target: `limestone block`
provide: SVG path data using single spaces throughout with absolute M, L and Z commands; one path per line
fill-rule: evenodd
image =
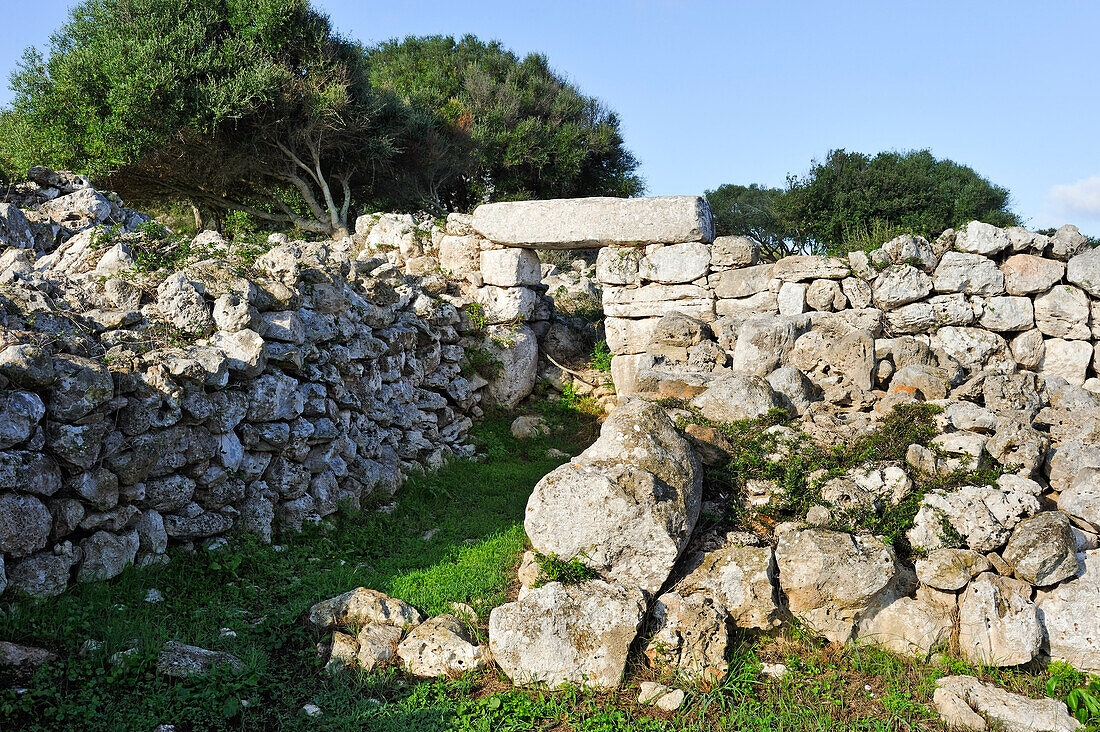
M 757 264 L 759 257 L 759 244 L 745 236 L 723 236 L 715 238 L 712 245 L 711 264 L 712 268 L 743 267 Z
M 1021 331 L 1028 330 L 1034 327 L 1034 308 L 1031 298 L 1016 296 L 995 296 L 987 299 L 984 305 L 983 311 L 979 321 L 982 326 L 992 331 Z
M 851 275 L 851 269 L 847 261 L 839 258 L 813 255 L 797 255 L 783 258 L 776 262 L 773 276 L 786 282 L 797 282 L 816 279 L 842 279 Z
M 489 646 L 495 663 L 518 685 L 541 683 L 553 688 L 563 684 L 610 689 L 618 686 L 624 673 L 629 649 L 644 615 L 646 606 L 644 593 L 599 580 L 573 585 L 552 582 L 529 591 L 518 601 L 499 606 L 491 612 L 489 622 Z
M 636 247 L 626 247 L 608 246 L 600 249 L 597 255 L 596 268 L 596 278 L 601 284 L 610 285 L 633 285 L 639 283 L 639 268 L 642 252 Z
M 987 223 L 976 221 L 970 221 L 965 230 L 957 233 L 955 244 L 959 251 L 987 256 L 996 255 L 1011 247 L 1012 243 L 1006 231 Z
M 1065 340 L 1058 337 L 1044 340 L 1043 351 L 1037 369 L 1040 374 L 1062 377 L 1071 384 L 1078 386 L 1083 385 L 1087 377 L 1087 370 L 1093 358 L 1093 347 L 1090 342 L 1079 340 Z
M 1047 336 L 1076 340 L 1088 340 L 1091 336 L 1089 320 L 1091 310 L 1088 297 L 1081 289 L 1068 285 L 1057 285 L 1046 293 L 1035 298 L 1034 305 L 1036 327 Z
M 744 298 L 768 291 L 770 281 L 773 277 L 774 264 L 761 264 L 712 274 L 709 279 L 709 284 L 719 298 Z
M 1064 263 L 1029 254 L 1017 254 L 1007 258 L 1000 268 L 1005 278 L 1005 288 L 1009 295 L 1024 295 L 1045 292 L 1061 281 L 1067 269 Z
M 711 259 L 711 250 L 709 245 L 699 242 L 687 242 L 667 245 L 656 244 L 646 247 L 645 257 L 640 261 L 639 269 L 642 279 L 663 284 L 675 284 L 690 283 L 706 275 L 709 271 Z
M 483 204 L 474 210 L 471 226 L 484 237 L 499 244 L 548 249 L 581 249 L 612 245 L 644 245 L 660 243 L 711 242 L 715 236 L 713 220 L 707 200 L 699 195 L 623 199 L 607 197 L 506 202 Z
M 483 282 L 487 285 L 502 287 L 530 286 L 540 284 L 542 280 L 540 260 L 535 252 L 527 249 L 511 248 L 484 251 L 480 252 L 480 266 Z
M 933 284 L 936 292 L 973 294 L 990 296 L 1002 294 L 1005 290 L 1005 276 L 993 261 L 987 257 L 978 254 L 950 251 L 943 255 L 933 275 Z
M 1100 614 L 1096 610 L 1100 605 L 1100 550 L 1093 549 L 1077 555 L 1082 572 L 1075 578 L 1048 589 L 1040 589 L 1036 594 L 1036 603 L 1049 647 L 1050 660 L 1066 662 L 1082 672 L 1100 673 Z
M 706 288 L 691 284 L 669 285 L 651 284 L 636 288 L 605 287 L 603 293 L 604 314 L 608 317 L 658 317 L 669 313 L 676 312 L 705 320 L 714 320 L 714 295 Z

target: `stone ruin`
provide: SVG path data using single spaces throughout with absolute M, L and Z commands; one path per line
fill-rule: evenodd
M 714 236 L 710 211 L 701 196 L 492 203 L 440 224 L 389 213 L 359 217 L 353 237 L 325 242 L 292 241 L 275 234 L 259 257 L 209 231 L 192 240 L 186 263 L 149 259 L 157 244 L 144 216 L 71 174 L 37 169 L 0 207 L 0 481 L 0 582 L 40 596 L 56 594 L 71 580 L 110 578 L 128 564 L 160 561 L 168 545 L 208 542 L 237 529 L 271 537 L 326 518 L 338 506 L 388 501 L 408 471 L 472 453 L 463 436 L 485 406 L 515 407 L 541 378 L 560 389 L 575 383 L 568 365 L 590 352 L 591 334 L 556 312 L 551 284 L 601 294 L 616 394 L 598 393 L 611 412 L 596 443 L 538 483 L 528 504 L 524 525 L 536 552 L 584 561 L 598 578 L 578 584 L 542 583 L 532 553 L 520 568 L 521 596 L 491 613 L 488 647 L 477 646 L 456 615 L 425 620 L 411 607 L 393 621 L 389 599 L 361 589 L 319 605 L 318 627 L 365 622 L 358 637 L 334 631 L 334 665 L 372 665 L 397 654 L 408 669 L 430 676 L 494 662 L 517 683 L 618 685 L 637 637 L 650 662 L 687 676 L 721 676 L 733 629 L 767 632 L 795 620 L 828 640 L 873 642 L 915 656 L 951 646 L 972 662 L 1010 666 L 1045 658 L 1100 672 L 1100 374 L 1100 254 L 1070 225 L 1050 236 L 974 222 L 931 241 L 907 235 L 848 257 L 795 256 L 764 263 L 750 239 Z M 903 464 L 865 466 L 833 481 L 808 516 L 764 534 L 701 535 L 703 468 L 729 459 L 716 432 L 675 427 L 687 407 L 714 424 L 785 411 L 817 443 L 838 445 L 872 429 L 897 405 L 924 401 L 941 407 L 933 446 L 911 445 Z M 908 535 L 919 559 L 902 561 L 880 537 L 832 528 L 831 515 L 855 504 L 895 503 L 912 488 L 911 476 L 993 464 L 1010 466 L 994 483 L 926 493 Z M 540 263 L 536 249 L 600 249 L 594 269 L 581 261 L 570 274 Z M 481 350 L 500 366 L 488 374 L 469 369 L 469 353 Z M 974 704 L 974 688 L 956 685 L 945 704 Z
M 677 197 L 634 201 L 588 200 L 487 205 L 474 212 L 473 228 L 509 247 L 600 247 L 596 272 L 602 293 L 615 384 L 622 406 L 610 414 L 595 445 L 539 482 L 526 508 L 525 529 L 537 553 L 582 560 L 599 578 L 579 585 L 540 584 L 532 555 L 520 569 L 521 597 L 492 612 L 488 643 L 495 661 L 516 683 L 618 685 L 638 634 L 650 661 L 687 677 L 721 677 L 733 627 L 765 632 L 794 620 L 832 642 L 864 641 L 918 657 L 949 647 L 971 662 L 1010 667 L 1041 659 L 1066 661 L 1079 670 L 1100 671 L 1100 372 L 1100 253 L 1071 225 L 1050 236 L 975 222 L 934 240 L 901 235 L 873 251 L 840 257 L 797 256 L 761 263 L 755 243 L 743 237 L 714 237 L 709 212 L 701 198 Z M 702 463 L 723 464 L 723 439 L 711 429 L 675 430 L 682 403 L 713 423 L 762 417 L 778 409 L 800 418 L 798 427 L 824 446 L 842 444 L 874 428 L 896 405 L 927 402 L 941 408 L 932 446 L 910 445 L 903 464 L 865 466 L 824 484 L 819 504 L 803 520 L 780 524 L 768 535 L 700 536 L 695 530 L 702 500 Z M 1006 467 L 994 483 L 928 491 L 907 534 L 915 558 L 903 562 L 881 537 L 832 529 L 831 515 L 856 506 L 896 505 L 912 488 L 911 476 L 980 470 L 995 463 Z M 937 692 L 945 704 L 982 705 L 965 681 Z

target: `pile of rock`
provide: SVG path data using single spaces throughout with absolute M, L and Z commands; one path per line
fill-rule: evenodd
M 484 667 L 486 660 L 485 648 L 475 640 L 471 625 L 477 620 L 468 613 L 441 615 L 426 619 L 408 603 L 387 596 L 379 592 L 362 587 L 316 604 L 309 610 L 309 621 L 320 631 L 333 631 L 327 646 L 327 671 L 337 673 L 357 669 L 370 672 L 397 657 L 404 669 L 414 675 L 426 678 L 455 675 Z
M 41 169 L 19 190 L 34 207 L 23 212 L 9 203 L 0 211 L 0 390 L 0 592 L 8 584 L 37 596 L 56 595 L 74 576 L 81 580 L 115 577 L 127 564 L 160 560 L 170 543 L 188 545 L 242 529 L 270 541 L 277 531 L 294 532 L 335 512 L 339 505 L 389 499 L 408 470 L 438 466 L 451 455 L 472 455 L 464 439 L 483 403 L 510 406 L 530 392 L 537 366 L 537 344 L 529 326 L 477 328 L 463 308 L 475 300 L 439 273 L 407 274 L 431 257 L 393 217 L 361 217 L 356 237 L 324 242 L 289 241 L 285 235 L 272 235 L 262 256 L 245 260 L 242 247 L 210 231 L 180 243 L 72 174 Z M 504 367 L 484 377 L 467 367 L 469 348 L 488 349 Z M 382 248 L 403 254 L 404 270 L 372 253 Z

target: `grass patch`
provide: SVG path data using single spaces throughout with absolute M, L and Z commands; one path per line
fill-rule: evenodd
M 583 563 L 580 557 L 573 557 L 567 560 L 562 559 L 555 554 L 547 555 L 536 553 L 535 559 L 540 571 L 540 577 L 536 585 L 537 587 L 550 582 L 559 582 L 563 584 L 576 584 L 599 577 L 597 573 Z
M 287 542 L 282 551 L 242 536 L 228 550 L 175 555 L 169 565 L 128 570 L 111 582 L 76 585 L 58 597 L 39 602 L 24 598 L 5 603 L 0 618 L 0 639 L 48 648 L 61 658 L 27 677 L 0 670 L 0 729 L 151 729 L 158 723 L 184 724 L 186 729 L 274 729 L 307 726 L 299 716 L 301 706 L 316 699 L 331 715 L 341 708 L 335 701 L 353 692 L 324 674 L 314 646 L 321 638 L 301 620 L 311 604 L 361 585 L 407 600 L 429 615 L 450 611 L 451 602 L 468 602 L 484 620 L 491 608 L 506 600 L 518 559 L 528 542 L 521 526 L 526 502 L 537 480 L 568 458 L 546 456 L 551 447 L 575 455 L 594 435 L 591 420 L 569 410 L 547 410 L 553 429 L 549 435 L 526 441 L 515 440 L 508 431 L 512 415 L 489 416 L 475 427 L 474 437 L 488 457 L 484 462 L 454 461 L 433 474 L 413 476 L 398 495 L 398 505 L 391 515 L 374 511 L 346 513 Z M 156 651 L 169 639 L 233 653 L 244 660 L 249 670 L 239 677 L 221 673 L 202 679 L 173 681 L 155 674 Z M 348 716 L 331 728 L 346 728 L 361 717 L 366 700 L 360 687 L 355 708 L 345 705 Z M 121 667 L 112 666 L 108 657 L 131 646 L 138 648 Z M 162 592 L 166 600 L 155 605 L 143 601 L 150 588 Z M 81 648 L 90 639 L 103 646 L 82 656 Z M 405 720 L 433 716 L 418 712 Z M 236 636 L 222 636 L 226 627 Z
M 596 370 L 607 373 L 611 373 L 611 362 L 614 354 L 611 353 L 606 340 L 600 340 L 594 346 L 589 363 L 590 367 Z

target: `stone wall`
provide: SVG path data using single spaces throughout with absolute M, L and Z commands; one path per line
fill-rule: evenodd
M 354 237 L 324 242 L 293 241 L 275 234 L 264 244 L 234 244 L 210 231 L 186 242 L 164 237 L 111 194 L 100 193 L 78 176 L 38 168 L 0 207 L 0 585 L 46 597 L 62 591 L 70 581 L 112 578 L 127 565 L 162 561 L 169 546 L 191 547 L 243 530 L 268 541 L 324 519 L 344 503 L 353 508 L 387 504 L 409 470 L 437 467 L 451 455 L 472 455 L 464 436 L 484 404 L 510 406 L 529 393 L 536 369 L 535 318 L 530 258 L 490 247 L 475 258 L 489 285 L 457 283 L 440 272 L 440 251 L 455 251 L 440 225 L 393 214 L 360 217 Z M 489 351 L 503 368 L 483 375 L 469 366 L 470 349 Z M 484 291 L 484 323 L 470 304 Z
M 911 374 L 897 374 L 893 339 L 911 335 L 967 371 L 1027 369 L 1100 392 L 1096 342 L 1100 327 L 1100 251 L 1090 249 L 1076 227 L 1064 226 L 1053 236 L 973 222 L 959 232 L 949 231 L 931 243 L 919 237 L 900 236 L 872 252 L 854 252 L 846 257 L 792 256 L 773 263 L 760 262 L 755 244 L 741 236 L 636 247 L 611 246 L 601 250 L 596 273 L 603 287 L 607 340 L 615 357 L 614 374 L 619 393 L 656 392 L 664 381 L 666 393 L 702 388 L 711 377 L 736 370 L 765 376 L 780 365 L 824 369 L 823 358 L 842 368 L 843 356 L 823 353 L 822 328 L 840 337 L 856 331 L 869 334 L 873 351 L 859 366 L 870 363 L 872 374 L 855 379 L 866 389 L 909 389 Z M 684 314 L 707 324 L 708 335 L 689 343 L 657 330 L 662 314 Z M 776 318 L 791 328 L 791 338 L 775 335 Z M 679 387 L 661 375 L 679 374 Z

